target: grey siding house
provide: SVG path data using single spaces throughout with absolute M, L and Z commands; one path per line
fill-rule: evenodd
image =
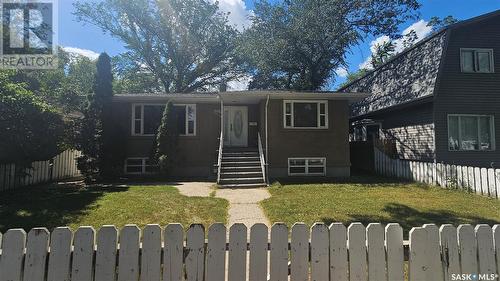
M 365 140 L 374 136 L 394 140 L 396 148 L 396 155 L 401 159 L 444 162 L 452 164 L 469 165 L 485 167 L 500 167 L 500 152 L 498 148 L 500 132 L 500 28 L 500 10 L 454 24 L 428 37 L 357 80 L 343 87 L 338 91 L 355 92 L 368 92 L 372 95 L 351 106 L 351 121 L 354 140 Z

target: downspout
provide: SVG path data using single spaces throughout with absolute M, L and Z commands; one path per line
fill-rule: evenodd
M 266 167 L 265 165 L 266 171 L 266 183 L 269 184 L 269 155 L 268 136 L 268 106 L 270 97 L 268 93 L 265 106 L 265 153 Z

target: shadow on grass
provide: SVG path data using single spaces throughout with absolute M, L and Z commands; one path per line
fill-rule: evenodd
M 0 232 L 4 232 L 8 229 L 15 228 L 22 228 L 28 231 L 34 227 L 46 227 L 50 230 L 56 227 L 69 225 L 74 222 L 80 217 L 88 213 L 90 206 L 106 193 L 123 192 L 128 190 L 128 187 L 124 185 L 117 186 L 111 185 L 98 185 L 85 187 L 80 183 L 64 183 L 62 184 L 55 184 L 22 188 L 8 192 L 3 192 L 0 197 Z
M 389 217 L 363 214 L 350 214 L 351 220 L 345 223 L 348 225 L 353 222 L 361 222 L 366 226 L 370 223 L 375 222 L 379 222 L 383 224 L 394 223 L 398 223 L 402 226 L 406 240 L 408 237 L 408 233 L 412 227 L 416 227 L 432 223 L 439 226 L 443 224 L 452 224 L 456 226 L 467 223 L 474 225 L 483 223 L 491 225 L 499 223 L 499 221 L 477 216 L 460 215 L 458 216 L 451 212 L 444 210 L 439 210 L 421 211 L 403 204 L 394 203 L 390 203 L 384 206 L 383 211 L 389 214 Z M 323 217 L 321 220 L 328 225 L 336 221 L 334 218 Z

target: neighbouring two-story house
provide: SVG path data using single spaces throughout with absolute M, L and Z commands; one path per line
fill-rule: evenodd
M 347 92 L 368 92 L 373 94 L 351 107 L 351 120 L 355 140 L 365 140 L 380 137 L 391 139 L 395 142 L 397 156 L 401 159 L 444 162 L 454 164 L 488 167 L 492 165 L 500 168 L 500 152 L 498 148 L 500 131 L 500 10 L 451 25 L 433 34 L 365 75 L 339 90 Z
M 181 94 L 123 94 L 113 96 L 112 116 L 114 124 L 127 133 L 126 138 L 116 141 L 125 142 L 127 158 L 124 163 L 124 174 L 135 175 L 144 175 L 154 173 L 156 165 L 150 160 L 153 150 L 154 140 L 166 102 L 173 102 L 176 116 L 178 133 L 176 164 L 172 172 L 173 176 L 179 177 L 216 178 L 220 184 L 230 187 L 251 186 L 260 186 L 266 184 L 269 178 L 278 178 L 298 176 L 348 177 L 350 173 L 349 142 L 348 138 L 349 124 L 349 104 L 369 96 L 363 93 L 264 91 L 242 91 L 238 92 L 212 92 Z

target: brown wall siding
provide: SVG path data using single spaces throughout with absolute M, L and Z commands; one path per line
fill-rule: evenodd
M 466 26 L 451 31 L 443 67 L 438 84 L 435 102 L 436 152 L 437 161 L 442 161 L 456 164 L 489 166 L 491 162 L 496 162 L 496 167 L 500 167 L 500 36 L 500 16 L 479 23 Z M 469 114 L 494 115 L 495 121 L 496 151 L 489 152 L 485 151 L 448 151 L 447 114 Z M 493 48 L 495 73 L 462 73 L 460 66 L 460 48 Z
M 196 136 L 179 136 L 178 151 L 178 164 L 173 174 L 177 176 L 196 176 L 203 177 L 212 176 L 212 169 L 217 157 L 216 153 L 219 143 L 218 139 L 220 130 L 220 105 L 216 104 L 196 104 Z M 127 157 L 150 157 L 153 150 L 154 136 L 131 136 L 131 117 L 132 103 L 115 103 L 113 106 L 113 112 L 115 124 L 125 129 L 128 136 L 126 140 L 116 140 L 118 141 L 127 141 Z
M 287 171 L 289 157 L 326 157 L 327 167 L 327 173 L 334 171 L 336 169 L 345 169 L 350 167 L 348 135 L 348 101 L 334 101 L 330 100 L 328 103 L 329 129 L 285 129 L 283 125 L 283 100 L 270 100 L 268 110 L 268 122 L 269 160 L 270 176 L 272 177 L 277 174 L 283 177 L 283 171 Z

